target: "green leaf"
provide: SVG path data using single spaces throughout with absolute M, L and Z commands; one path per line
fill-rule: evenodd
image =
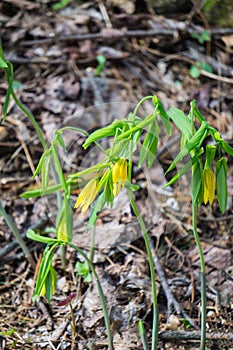
M 66 147 L 62 136 L 62 132 L 57 130 L 55 132 L 55 140 L 56 144 L 60 145 L 62 147 L 65 152 L 66 152 Z
M 53 294 L 54 294 L 57 282 L 57 274 L 55 269 L 51 266 L 50 265 L 50 269 L 46 279 L 45 285 L 46 291 L 46 297 L 48 301 L 49 305 L 50 304 Z
M 205 168 L 211 168 L 212 163 L 215 157 L 216 151 L 216 145 L 211 145 L 207 144 L 206 147 L 206 155 Z
M 190 169 L 197 161 L 201 155 L 202 153 L 203 155 L 204 151 L 203 149 L 199 149 L 201 150 L 193 156 L 176 174 L 175 175 L 164 187 L 164 188 L 170 186 L 174 183 Z
M 101 55 L 99 55 L 96 57 L 97 63 L 98 61 L 98 66 L 96 67 L 94 75 L 97 76 L 99 76 L 101 72 L 104 68 L 105 66 L 106 60 L 105 56 Z
M 227 142 L 222 139 L 221 144 L 222 149 L 228 154 L 232 156 L 233 156 L 233 149 Z
M 168 113 L 165 110 L 163 105 L 160 100 L 157 96 L 154 96 L 152 100 L 153 103 L 155 107 L 155 110 L 159 112 L 162 122 L 168 135 L 171 135 L 172 131 L 171 125 Z
M 217 161 L 216 166 L 216 183 L 217 197 L 220 208 L 222 214 L 226 211 L 227 205 L 228 195 L 227 176 L 227 162 L 225 158 L 223 157 Z
M 143 346 L 143 348 L 144 350 L 148 350 L 150 349 L 149 347 L 146 331 L 144 327 L 143 321 L 141 320 L 139 320 L 138 325 L 139 332 Z
M 170 108 L 167 113 L 168 114 L 170 118 L 185 136 L 188 141 L 192 136 L 192 126 L 191 122 L 188 117 L 184 114 L 184 112 L 176 108 Z
M 190 76 L 195 79 L 196 78 L 198 78 L 201 74 L 200 70 L 197 66 L 193 65 L 192 65 L 189 71 Z
M 125 186 L 125 188 L 130 190 L 134 192 L 135 191 L 137 191 L 141 188 L 139 187 L 141 186 L 137 185 L 130 183 L 132 182 L 126 181 Z
M 59 243 L 57 239 L 55 239 L 48 237 L 43 236 L 38 234 L 34 231 L 31 229 L 30 228 L 27 232 L 27 238 L 31 239 L 35 241 L 48 244 Z
M 4 103 L 3 108 L 3 122 L 4 122 L 7 115 L 8 106 L 9 106 L 10 97 L 12 93 L 13 75 L 13 65 L 9 62 L 7 62 L 8 66 L 8 70 L 6 72 L 8 87 Z
M 105 199 L 105 194 L 103 191 L 101 194 L 94 203 L 94 205 L 92 207 L 90 215 L 87 226 L 87 230 L 88 229 L 92 228 L 95 224 L 98 217 L 98 213 L 101 212 L 106 202 Z
M 71 242 L 73 233 L 73 210 L 71 206 L 69 198 L 66 197 L 66 194 L 63 199 L 62 207 L 61 208 L 60 207 L 57 215 L 56 224 L 56 235 L 58 240 L 61 241 L 67 242 Z
M 2 69 L 8 68 L 7 62 L 2 58 L 0 56 L 0 68 L 4 68 Z
M 60 162 L 59 156 L 58 153 L 57 144 L 55 140 L 52 141 L 52 145 L 51 147 L 54 159 L 54 160 L 56 171 L 58 175 L 63 189 L 66 194 L 68 193 L 68 188 L 63 172 Z
M 1 331 L 0 334 L 1 337 L 7 336 L 11 336 L 12 335 L 16 332 L 17 332 L 17 329 L 13 328 L 12 328 L 8 331 Z
M 197 66 L 193 65 L 191 66 L 190 70 L 190 74 L 192 78 L 198 78 L 201 74 L 200 68 L 201 69 L 210 73 L 214 72 L 213 71 L 213 69 L 211 65 L 206 62 L 202 62 L 198 61 L 196 62 Z
M 195 99 L 194 101 L 193 99 L 190 103 L 191 109 L 194 115 L 199 121 L 200 122 L 201 122 L 205 121 L 204 117 L 201 114 L 198 108 L 197 107 Z
M 208 125 L 208 123 L 203 121 L 200 127 L 191 138 L 187 144 L 185 146 L 178 154 L 170 166 L 167 170 L 165 174 L 166 174 L 170 171 L 175 168 L 178 163 L 182 160 L 182 158 L 188 154 L 191 154 L 195 149 L 195 152 L 199 152 L 201 145 L 207 135 Z
M 117 139 L 115 140 L 113 145 L 112 148 L 107 151 L 111 156 L 113 158 L 122 158 L 129 159 L 130 157 L 131 152 L 134 152 L 137 148 L 138 141 L 142 131 L 141 129 L 140 129 L 135 132 L 134 132 L 131 140 L 127 139 L 123 139 L 119 140 Z
M 62 0 L 58 2 L 53 5 L 52 8 L 54 10 L 58 10 L 62 9 L 72 2 L 72 0 Z
M 49 273 L 51 267 L 54 254 L 49 246 L 47 246 L 43 254 L 43 257 L 39 268 L 37 277 L 36 284 L 33 296 L 33 300 L 36 301 L 41 294 L 43 288 L 46 282 L 47 277 Z
M 117 129 L 124 130 L 127 126 L 127 124 L 125 120 L 114 120 L 111 124 L 107 126 L 97 130 L 90 134 L 83 145 L 83 148 L 86 149 L 90 146 L 90 144 L 102 138 L 108 137 L 115 136 Z
M 199 33 L 193 33 L 191 34 L 192 38 L 196 39 L 198 40 L 200 44 L 202 44 L 207 41 L 211 41 L 211 35 L 210 31 L 204 30 Z
M 156 152 L 158 143 L 158 137 L 159 129 L 158 124 L 156 120 L 154 120 L 149 127 L 148 131 L 145 137 L 140 153 L 138 162 L 138 166 L 139 168 L 143 166 L 143 165 L 146 161 L 148 158 L 148 167 L 152 166 Z M 149 159 L 150 156 L 150 161 Z
M 185 319 L 182 319 L 181 321 L 184 325 L 186 329 L 188 329 L 192 327 L 192 326 L 189 320 Z M 207 350 L 206 348 L 205 350 Z
M 60 184 L 56 185 L 54 185 L 47 187 L 45 191 L 42 191 L 42 189 L 29 190 L 22 193 L 20 196 L 25 199 L 33 198 L 38 197 L 43 195 L 43 196 L 51 194 L 56 192 L 62 190 L 62 185 Z
M 203 184 L 204 180 L 203 179 L 203 172 L 201 159 L 197 159 L 199 160 L 193 165 L 192 177 L 191 184 L 191 188 L 192 202 L 195 203 L 201 204 L 203 200 L 204 187 Z
M 212 73 L 213 73 L 213 69 L 211 65 L 206 62 L 202 63 L 203 62 L 199 62 L 199 64 L 200 68 L 207 72 Z
M 140 134 L 142 131 L 142 129 L 149 125 L 155 117 L 156 115 L 153 113 L 148 116 L 143 120 L 140 119 L 142 118 L 136 117 L 134 122 L 134 126 L 130 128 L 128 126 L 128 129 L 116 137 L 117 141 L 120 140 L 130 138 L 132 138 L 132 135 L 137 134 L 135 135 L 140 135 Z M 130 120 L 127 116 L 127 121 L 129 124 Z
M 105 197 L 105 202 L 111 206 L 112 207 L 114 199 L 113 190 L 113 185 L 112 174 L 111 169 L 108 169 L 108 176 L 107 181 L 105 185 L 104 191 Z
M 42 186 L 42 190 L 44 193 L 47 187 L 48 187 L 49 181 L 49 177 L 50 173 L 49 173 L 51 158 L 52 153 L 51 150 L 45 151 L 44 153 L 45 155 L 43 159 L 43 163 L 41 167 L 41 176 Z
M 91 276 L 89 265 L 87 261 L 82 262 L 84 263 L 78 262 L 76 262 L 75 267 L 75 269 L 77 276 L 83 276 L 85 282 L 89 283 L 92 282 L 92 274 Z
M 147 164 L 148 168 L 150 169 L 152 166 L 153 165 L 157 150 L 158 142 L 158 137 L 155 137 L 152 144 L 151 144 L 148 155 Z

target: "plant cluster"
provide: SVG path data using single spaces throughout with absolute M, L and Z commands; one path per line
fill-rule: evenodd
M 51 146 L 47 146 L 42 132 L 32 115 L 17 98 L 12 87 L 13 79 L 13 68 L 1 52 L 0 66 L 4 69 L 8 85 L 8 89 L 3 111 L 3 122 L 6 118 L 10 95 L 14 98 L 17 104 L 26 114 L 33 124 L 44 149 L 43 153 L 33 176 L 41 175 L 41 188 L 34 190 L 30 190 L 22 194 L 22 198 L 28 198 L 47 195 L 53 193 L 57 193 L 57 217 L 54 237 L 42 235 L 32 230 L 28 230 L 27 237 L 46 244 L 39 270 L 33 297 L 34 301 L 45 295 L 50 302 L 56 287 L 57 276 L 53 264 L 54 251 L 59 247 L 69 246 L 76 250 L 84 259 L 85 263 L 76 265 L 77 274 L 85 277 L 87 281 L 91 281 L 93 276 L 97 284 L 103 310 L 109 343 L 109 350 L 113 349 L 113 342 L 105 297 L 93 263 L 93 253 L 89 257 L 77 246 L 72 243 L 73 225 L 73 208 L 79 208 L 84 213 L 89 210 L 89 217 L 87 228 L 94 228 L 98 215 L 106 205 L 112 207 L 116 196 L 120 195 L 123 188 L 127 190 L 129 201 L 140 226 L 145 243 L 150 269 L 152 291 L 153 319 L 151 342 L 151 350 L 157 349 L 159 322 L 156 287 L 156 280 L 154 264 L 147 230 L 136 204 L 134 192 L 138 190 L 138 186 L 132 183 L 133 154 L 139 150 L 137 168 L 152 167 L 156 155 L 161 126 L 158 120 L 160 118 L 167 134 L 171 135 L 173 127 L 176 126 L 181 134 L 180 150 L 168 169 L 167 173 L 176 168 L 181 161 L 188 158 L 186 162 L 167 184 L 169 187 L 191 169 L 192 179 L 190 187 L 192 206 L 192 219 L 193 231 L 200 258 L 201 267 L 202 303 L 201 340 L 200 349 L 205 350 L 206 324 L 206 306 L 205 265 L 203 252 L 197 230 L 197 207 L 203 203 L 211 205 L 216 197 L 223 214 L 227 207 L 227 155 L 233 156 L 233 149 L 221 136 L 217 129 L 211 127 L 198 109 L 195 100 L 191 102 L 188 116 L 180 110 L 172 107 L 166 112 L 158 96 L 147 96 L 138 103 L 133 111 L 124 119 L 115 120 L 110 124 L 89 134 L 84 130 L 72 127 L 66 127 L 55 131 Z M 97 146 L 104 156 L 103 160 L 91 167 L 67 176 L 64 174 L 59 155 L 59 146 L 66 152 L 63 134 L 68 128 L 87 137 L 82 147 L 86 149 L 93 144 Z M 77 187 L 80 177 L 89 173 L 91 178 L 81 189 L 76 203 L 72 203 L 71 194 L 73 188 Z M 150 100 L 154 109 L 152 113 L 143 117 L 139 117 L 139 110 L 143 103 Z M 150 349 L 142 321 L 139 321 L 139 329 L 144 349 Z M 111 145 L 108 149 L 104 149 L 101 144 L 101 139 L 111 139 Z M 53 185 L 50 180 L 52 176 Z

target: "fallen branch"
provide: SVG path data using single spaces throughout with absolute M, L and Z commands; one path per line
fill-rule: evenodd
M 179 33 L 191 35 L 195 33 L 201 33 L 203 30 L 203 28 L 198 26 L 193 26 L 193 28 L 187 28 L 184 22 L 173 21 L 171 26 L 171 19 L 164 28 L 162 24 L 155 23 L 155 28 L 151 30 L 131 30 L 108 28 L 103 28 L 100 32 L 94 33 L 76 34 L 72 35 L 60 36 L 56 36 L 44 39 L 23 41 L 19 44 L 22 46 L 26 46 L 47 44 L 54 43 L 72 41 L 97 40 L 118 40 L 122 38 L 129 37 L 127 38 L 136 37 L 153 37 L 158 35 L 178 37 Z M 210 30 L 210 36 L 220 37 L 224 35 L 229 35 L 233 34 L 233 28 L 216 28 Z
M 159 338 L 163 340 L 168 340 L 172 341 L 181 340 L 200 340 L 200 332 L 198 331 L 191 331 L 193 332 L 185 331 L 173 331 L 169 330 L 167 331 L 161 331 L 159 334 Z M 229 342 L 233 340 L 233 333 L 219 332 L 213 332 L 215 333 L 210 333 L 206 335 L 207 341 L 229 341 Z
M 154 247 L 152 240 L 150 238 L 150 245 L 152 253 L 155 268 L 159 277 L 160 281 L 167 299 L 168 316 L 172 314 L 172 306 L 173 306 L 177 314 L 182 314 L 185 319 L 195 328 L 198 329 L 198 327 L 196 324 L 188 315 L 183 309 L 179 303 L 175 298 L 172 293 L 167 281 L 163 270 Z

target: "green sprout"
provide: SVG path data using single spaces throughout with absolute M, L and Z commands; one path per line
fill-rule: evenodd
M 213 73 L 213 69 L 211 65 L 206 62 L 202 62 L 198 61 L 197 60 L 196 65 L 192 65 L 189 72 L 190 76 L 195 79 L 196 78 L 198 78 L 201 74 L 201 70 L 203 70 L 209 73 Z
M 205 30 L 204 30 L 199 33 L 193 33 L 191 34 L 192 38 L 197 39 L 200 44 L 202 44 L 206 42 L 211 41 L 211 33 L 209 31 Z

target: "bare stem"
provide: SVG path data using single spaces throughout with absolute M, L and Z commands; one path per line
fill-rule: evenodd
M 158 333 L 159 319 L 159 315 L 157 301 L 156 281 L 154 264 L 152 252 L 150 246 L 149 237 L 143 220 L 139 212 L 134 199 L 133 194 L 131 189 L 128 189 L 128 192 L 130 200 L 131 205 L 135 214 L 140 225 L 145 243 L 149 263 L 151 278 L 152 292 L 153 314 L 153 318 L 152 339 L 152 346 L 151 350 L 157 350 Z
M 200 350 L 205 350 L 206 336 L 206 286 L 205 269 L 205 265 L 204 256 L 202 248 L 197 230 L 197 205 L 196 203 L 192 203 L 192 218 L 193 232 L 197 247 L 199 255 L 201 268 L 201 339 Z

